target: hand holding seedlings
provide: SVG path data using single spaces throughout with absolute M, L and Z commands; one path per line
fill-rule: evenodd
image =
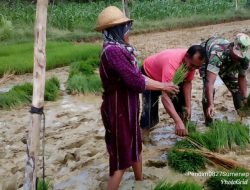
M 182 120 L 181 120 L 177 122 L 176 123 L 176 135 L 181 136 L 187 136 L 188 134 L 188 133 Z
M 168 94 L 173 95 L 175 95 L 179 93 L 179 87 L 175 85 L 171 82 L 170 83 L 166 82 L 167 83 L 163 83 L 163 87 L 164 85 L 163 90 L 164 91 Z

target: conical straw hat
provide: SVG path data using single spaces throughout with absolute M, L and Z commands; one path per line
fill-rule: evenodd
M 97 21 L 96 27 L 95 30 L 97 31 L 101 31 L 108 28 L 124 23 L 131 21 L 133 20 L 128 18 L 127 18 L 122 11 L 118 8 L 114 6 L 110 6 L 106 8 L 99 14 Z

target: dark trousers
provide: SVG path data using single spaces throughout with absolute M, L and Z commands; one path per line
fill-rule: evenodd
M 239 87 L 238 79 L 234 74 L 230 73 L 229 74 L 223 75 L 219 74 L 220 77 L 230 92 L 231 92 L 233 99 L 234 106 L 236 110 L 240 109 L 242 106 L 242 98 Z M 206 89 L 208 78 L 207 80 L 207 75 L 206 72 L 203 78 L 203 91 L 202 102 L 205 119 L 206 124 L 209 125 L 213 120 L 209 118 L 208 118 L 206 113 L 208 108 L 208 102 Z M 213 92 L 213 99 L 215 94 L 215 89 Z
M 155 91 L 147 90 L 143 92 L 142 97 L 142 110 L 140 122 L 140 125 L 142 129 L 149 129 L 153 127 L 159 123 L 159 116 L 158 112 L 159 108 L 159 98 L 161 95 L 161 91 Z M 174 98 L 173 97 L 172 102 L 177 112 L 180 116 L 182 119 L 183 117 L 185 104 L 185 100 L 184 95 L 182 88 L 183 85 L 181 83 L 180 87 L 180 91 L 178 95 Z M 147 75 L 143 67 L 143 65 L 141 69 L 141 70 L 143 74 L 147 76 Z

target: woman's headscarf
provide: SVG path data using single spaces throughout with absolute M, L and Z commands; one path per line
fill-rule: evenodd
M 106 42 L 110 42 L 117 43 L 125 47 L 130 53 L 134 54 L 135 48 L 129 44 L 128 44 L 124 41 L 124 37 L 127 33 L 131 31 L 132 27 L 132 22 L 128 22 L 128 23 L 118 25 L 107 29 L 103 31 L 103 35 L 105 43 Z

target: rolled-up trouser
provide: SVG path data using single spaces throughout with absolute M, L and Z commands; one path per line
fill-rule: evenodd
M 242 106 L 242 98 L 239 87 L 238 79 L 234 74 L 230 73 L 229 74 L 223 75 L 223 76 L 219 74 L 220 77 L 230 92 L 231 92 L 233 99 L 234 106 L 236 110 L 240 109 Z M 209 125 L 213 120 L 209 118 L 208 118 L 206 113 L 208 108 L 208 103 L 206 90 L 207 80 L 206 74 L 204 78 L 203 76 L 203 93 L 202 100 L 203 110 L 205 118 L 205 122 Z M 215 94 L 215 89 L 213 93 L 213 99 Z
M 147 90 L 143 92 L 142 97 L 142 110 L 140 122 L 140 125 L 142 129 L 149 129 L 153 127 L 159 123 L 159 116 L 158 112 L 159 106 L 159 98 L 161 95 L 161 91 L 157 91 Z M 185 101 L 184 94 L 182 88 L 183 85 L 181 83 L 180 87 L 180 91 L 178 95 L 174 98 L 173 97 L 172 102 L 177 112 L 180 116 L 182 119 L 183 117 L 184 111 L 183 107 L 185 107 Z M 147 75 L 143 67 L 142 66 L 141 70 L 143 74 L 147 76 Z

